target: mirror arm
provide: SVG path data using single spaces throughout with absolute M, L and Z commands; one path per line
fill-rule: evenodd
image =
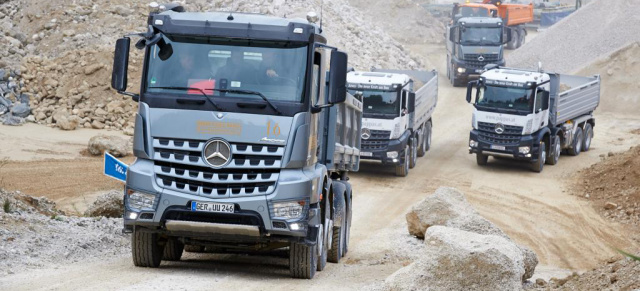
M 321 112 L 323 108 L 328 108 L 333 106 L 335 104 L 325 104 L 323 105 L 316 105 L 311 107 L 311 113 L 313 113 L 313 114 Z
M 138 102 L 140 98 L 140 95 L 138 94 L 122 91 L 118 91 L 119 94 L 131 97 L 133 101 Z

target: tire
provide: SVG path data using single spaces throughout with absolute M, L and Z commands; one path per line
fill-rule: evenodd
M 561 140 L 559 136 L 556 136 L 554 140 L 555 140 L 550 148 L 546 161 L 546 164 L 551 165 L 556 165 L 558 162 L 562 151 L 561 146 Z
M 185 252 L 198 253 L 203 253 L 205 252 L 205 248 L 204 246 L 190 245 L 186 245 L 184 246 L 184 250 Z
M 301 243 L 292 242 L 290 245 L 290 253 L 289 257 L 290 271 L 291 277 L 295 278 L 306 279 L 312 279 L 316 273 L 318 260 L 317 249 L 317 245 L 313 246 L 309 246 Z
M 431 136 L 432 126 L 430 121 L 428 121 L 425 125 L 422 141 L 420 148 L 418 151 L 418 157 L 423 157 L 430 148 L 431 142 Z
M 417 163 L 417 153 L 418 149 L 417 140 L 416 138 L 412 138 L 411 140 L 410 147 L 410 153 L 409 168 L 411 169 L 415 168 L 415 167 Z
M 532 163 L 531 166 L 531 170 L 534 172 L 539 173 L 543 171 L 544 165 L 546 161 L 547 153 L 546 149 L 546 145 L 544 141 L 541 141 L 539 146 L 538 157 L 537 161 Z
M 582 128 L 578 127 L 574 135 L 572 146 L 568 151 L 569 155 L 574 156 L 578 156 L 580 153 L 582 149 L 583 139 L 583 133 Z
M 455 76 L 455 73 L 452 73 L 452 83 L 453 87 L 459 87 L 463 86 L 464 83 L 462 79 Z
M 519 34 L 517 31 L 513 30 L 512 33 L 512 37 L 511 41 L 507 43 L 507 48 L 511 50 L 515 49 L 519 40 Z
M 330 223 L 331 217 L 329 199 L 328 201 L 329 196 L 327 195 L 325 199 L 325 206 L 322 210 L 323 217 L 324 217 L 322 225 L 323 229 L 320 233 L 318 240 L 322 240 L 322 244 L 317 244 L 322 247 L 321 254 L 317 257 L 317 261 L 316 265 L 317 267 L 317 271 L 323 271 L 326 266 L 328 257 L 329 237 L 333 233 L 327 233 L 326 228 L 327 230 L 326 224 Z
M 582 147 L 582 151 L 586 152 L 590 150 L 590 148 L 592 140 L 594 134 L 593 132 L 593 128 L 591 124 L 587 123 L 585 126 L 584 133 L 584 135 Z
M 481 166 L 486 166 L 488 162 L 488 155 L 480 154 L 482 153 L 477 153 L 476 156 L 476 160 L 478 165 Z
M 352 193 L 350 190 L 350 192 L 346 198 L 348 201 L 347 205 L 348 205 L 346 217 L 346 224 L 345 233 L 344 248 L 342 254 L 343 258 L 348 253 L 348 249 L 350 237 L 350 232 L 352 217 L 352 205 L 351 207 L 352 199 Z
M 526 32 L 524 28 L 520 31 L 519 43 L 518 41 L 517 49 L 523 46 L 525 44 L 526 40 Z
M 183 253 L 184 249 L 184 244 L 181 242 L 176 238 L 170 238 L 167 242 L 164 248 L 163 259 L 162 257 L 163 260 L 172 261 L 179 261 Z
M 140 267 L 147 267 L 158 268 L 161 262 L 163 254 L 163 246 L 159 244 L 159 238 L 157 233 L 139 231 L 134 229 L 132 236 L 132 256 L 134 265 Z
M 404 160 L 402 164 L 396 166 L 395 171 L 396 176 L 402 177 L 406 177 L 408 175 L 409 171 L 409 154 L 408 156 L 409 151 L 409 147 L 407 146 L 404 151 Z
M 340 226 L 334 226 L 332 230 L 332 247 L 328 253 L 328 261 L 334 263 L 338 263 L 340 259 L 341 259 L 343 255 L 345 234 L 346 226 L 346 220 L 345 210 L 343 209 L 341 214 L 343 218 Z

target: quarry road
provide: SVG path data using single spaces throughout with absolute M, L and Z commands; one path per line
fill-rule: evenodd
M 406 242 L 411 240 L 406 231 L 405 215 L 410 207 L 441 186 L 455 187 L 462 191 L 480 214 L 495 223 L 517 242 L 533 249 L 538 255 L 541 273 L 549 269 L 587 270 L 614 254 L 614 247 L 626 247 L 634 243 L 622 236 L 623 227 L 603 220 L 587 203 L 572 195 L 571 184 L 572 174 L 599 161 L 600 155 L 625 150 L 640 142 L 640 135 L 633 135 L 629 132 L 636 128 L 640 118 L 622 115 L 611 112 L 596 112 L 597 124 L 592 150 L 577 157 L 562 156 L 557 166 L 547 166 L 540 175 L 529 171 L 528 165 L 510 161 L 490 159 L 488 167 L 477 167 L 474 156 L 468 154 L 467 146 L 472 107 L 464 101 L 465 88 L 451 88 L 444 74 L 444 53 L 441 46 L 421 46 L 410 48 L 418 54 L 433 56 L 432 63 L 439 64 L 440 80 L 439 102 L 434 117 L 433 146 L 406 178 L 395 177 L 391 168 L 386 169 L 375 163 L 362 163 L 360 172 L 351 175 L 354 192 L 353 221 L 349 253 L 340 264 L 330 264 L 311 281 L 289 279 L 288 258 L 285 251 L 261 255 L 216 254 L 185 254 L 181 262 L 164 262 L 159 269 L 134 268 L 129 256 L 112 258 L 98 263 L 77 263 L 54 269 L 41 269 L 0 278 L 0 289 L 8 290 L 127 289 L 236 289 L 281 290 L 305 289 L 320 290 L 343 290 L 374 286 L 396 270 L 411 262 Z M 60 167 L 73 171 L 88 161 L 81 159 L 74 162 L 60 160 Z M 84 193 L 69 192 L 67 197 L 50 197 L 68 209 L 71 198 Z M 53 166 L 43 168 L 33 167 L 29 175 L 47 175 Z M 41 189 L 34 188 L 29 192 L 43 193 L 57 181 L 52 181 Z M 11 137 L 12 133 L 3 131 L 3 135 Z M 55 160 L 48 159 L 46 163 L 55 164 Z M 13 178 L 7 177 L 10 185 Z

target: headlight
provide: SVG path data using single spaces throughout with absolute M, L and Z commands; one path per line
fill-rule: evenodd
M 465 72 L 465 68 L 460 67 L 457 69 L 458 73 L 464 73 Z
M 387 152 L 387 157 L 390 158 L 394 159 L 398 157 L 398 153 L 397 151 L 393 151 L 391 152 Z
M 155 210 L 155 204 L 157 196 L 153 194 L 143 193 L 132 190 L 128 190 L 128 197 L 127 202 L 129 209 L 140 210 Z
M 273 203 L 273 218 L 292 219 L 300 218 L 303 214 L 304 206 L 306 201 L 289 201 L 287 202 L 277 202 Z
M 519 147 L 519 153 L 524 154 L 528 154 L 530 151 L 530 147 L 526 146 L 524 147 Z
M 478 146 L 478 142 L 473 140 L 470 140 L 469 142 L 469 146 L 473 148 L 477 147 Z

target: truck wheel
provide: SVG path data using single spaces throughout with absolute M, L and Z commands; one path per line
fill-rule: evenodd
M 347 209 L 345 234 L 344 247 L 342 254 L 343 257 L 347 254 L 348 250 L 349 243 L 350 237 L 350 230 L 352 218 L 352 193 L 350 190 L 350 192 L 346 198 L 348 201 L 347 205 L 349 205 L 348 209 Z
M 542 172 L 546 161 L 547 154 L 546 149 L 546 145 L 544 141 L 541 141 L 539 146 L 540 148 L 538 154 L 538 156 L 537 161 L 532 163 L 531 168 L 532 171 L 538 173 Z
M 417 140 L 416 138 L 412 138 L 410 144 L 410 148 L 411 150 L 410 155 L 410 159 L 409 168 L 411 168 L 411 169 L 415 167 L 417 163 Z
M 328 257 L 328 249 L 331 243 L 330 239 L 332 234 L 331 229 L 331 207 L 329 202 L 329 198 L 327 195 L 324 201 L 325 205 L 322 210 L 322 214 L 324 218 L 322 225 L 322 229 L 319 234 L 318 239 L 321 243 L 316 245 L 320 248 L 320 252 L 317 257 L 318 257 L 316 267 L 317 265 L 316 271 L 323 271 L 326 266 Z
M 519 38 L 519 33 L 516 31 L 518 30 L 513 30 L 512 33 L 512 38 L 510 42 L 508 42 L 507 47 L 507 48 L 512 50 L 516 48 Z
M 149 267 L 156 268 L 160 265 L 163 254 L 163 246 L 159 244 L 158 233 L 145 232 L 134 229 L 132 237 L 132 257 L 135 266 L 142 267 Z
M 590 150 L 590 147 L 594 133 L 593 132 L 593 128 L 591 124 L 587 123 L 585 126 L 584 132 L 584 136 L 583 141 L 582 150 L 585 151 L 585 152 Z
M 186 252 L 199 253 L 203 253 L 205 252 L 205 248 L 204 246 L 192 245 L 185 245 L 184 247 L 184 251 Z
M 181 242 L 176 238 L 169 238 L 164 248 L 163 260 L 172 261 L 179 261 L 183 253 L 184 248 L 184 244 Z
M 582 128 L 578 127 L 575 133 L 574 138 L 572 145 L 572 146 L 568 151 L 569 154 L 573 156 L 578 156 L 580 153 L 582 149 L 583 139 L 583 133 Z
M 332 235 L 332 244 L 331 248 L 328 253 L 328 261 L 334 263 L 338 263 L 343 255 L 344 243 L 345 238 L 346 222 L 346 218 L 345 211 L 343 208 L 342 213 L 335 215 L 341 215 L 343 218 L 340 226 L 334 226 L 330 235 Z
M 546 160 L 546 164 L 551 165 L 555 165 L 558 163 L 561 152 L 562 151 L 561 146 L 561 141 L 559 136 L 556 136 L 548 154 L 548 156 Z
M 480 153 L 477 153 L 476 156 L 476 160 L 478 165 L 481 166 L 486 166 L 488 162 L 488 156 Z
M 314 246 L 310 246 L 300 243 L 292 242 L 290 246 L 290 253 L 289 257 L 290 261 L 290 273 L 293 278 L 308 279 L 312 279 L 316 272 L 318 260 L 317 244 Z
M 520 29 L 519 36 L 520 36 L 519 39 L 517 46 L 517 48 L 519 48 L 525 44 L 526 38 L 526 32 L 524 28 L 521 31 Z
M 431 140 L 431 136 L 432 126 L 430 121 L 428 121 L 425 126 L 425 131 L 424 129 L 423 137 L 420 149 L 419 148 L 418 155 L 419 157 L 423 157 L 430 148 Z
M 395 171 L 396 176 L 405 177 L 408 175 L 409 169 L 409 154 L 408 156 L 409 151 L 409 147 L 407 146 L 404 151 L 404 158 L 402 164 L 396 166 Z

